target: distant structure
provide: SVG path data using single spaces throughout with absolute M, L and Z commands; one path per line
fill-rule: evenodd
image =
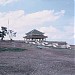
M 43 35 L 45 34 L 41 32 L 35 29 L 31 31 L 25 34 L 27 35 L 23 37 L 25 42 L 26 43 L 30 44 L 34 44 L 38 46 L 36 47 L 41 49 L 42 48 L 66 48 L 64 49 L 68 48 L 71 49 L 70 45 L 65 42 L 61 41 L 46 41 L 47 36 Z
M 46 41 L 47 36 L 44 36 L 44 33 L 41 32 L 35 29 L 31 31 L 25 34 L 27 35 L 24 37 L 23 37 L 25 41 L 36 41 L 34 42 L 38 41 L 39 42 Z

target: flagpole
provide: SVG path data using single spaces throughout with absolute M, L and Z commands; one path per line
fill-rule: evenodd
M 8 31 L 9 29 L 9 18 L 8 20 Z

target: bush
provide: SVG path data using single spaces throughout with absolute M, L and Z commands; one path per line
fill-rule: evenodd
M 15 48 L 0 48 L 0 52 L 7 51 L 11 51 L 18 52 L 26 50 L 27 49 Z

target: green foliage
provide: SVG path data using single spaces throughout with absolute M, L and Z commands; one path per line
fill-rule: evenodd
M 13 37 L 16 37 L 16 32 L 12 31 L 13 30 L 8 30 L 7 33 L 8 34 L 11 41 L 13 40 Z
M 7 51 L 11 51 L 18 52 L 26 50 L 27 49 L 15 48 L 0 48 L 0 52 Z
M 4 37 L 5 35 L 6 37 L 7 32 L 7 28 L 5 27 L 1 27 L 0 36 L 2 41 Z
M 6 35 L 9 35 L 10 40 L 12 41 L 12 38 L 15 37 L 16 37 L 16 32 L 15 32 L 11 30 L 7 30 L 7 27 L 1 27 L 0 36 L 2 41 Z
M 0 30 L 0 37 L 2 37 L 2 32 Z

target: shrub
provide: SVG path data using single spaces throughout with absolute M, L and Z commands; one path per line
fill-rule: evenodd
M 11 51 L 18 52 L 26 50 L 27 49 L 15 48 L 0 48 L 0 52 L 7 51 Z

